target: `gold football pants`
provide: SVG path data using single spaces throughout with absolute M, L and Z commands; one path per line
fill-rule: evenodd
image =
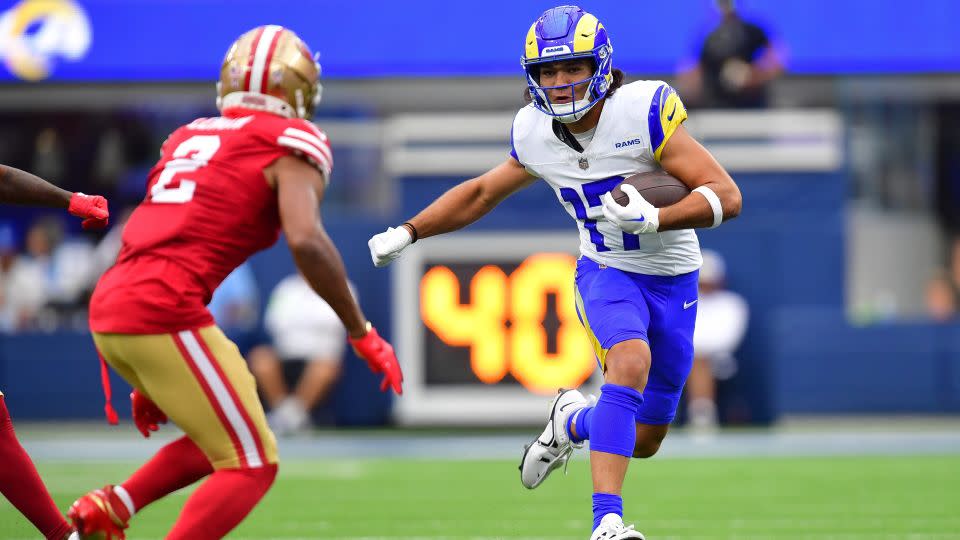
M 127 381 L 150 399 L 202 449 L 214 468 L 255 468 L 278 462 L 276 439 L 267 425 L 263 408 L 258 398 L 255 381 L 238 349 L 216 325 L 168 334 L 143 335 L 95 333 L 93 337 L 98 349 L 106 361 Z

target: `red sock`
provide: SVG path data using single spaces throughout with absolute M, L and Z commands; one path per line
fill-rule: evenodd
M 0 492 L 49 540 L 63 540 L 72 530 L 50 496 L 33 463 L 17 439 L 3 396 L 0 393 L 0 465 Z
M 130 496 L 135 506 L 135 511 L 139 511 L 149 504 L 175 491 L 192 484 L 212 473 L 213 469 L 206 456 L 192 440 L 185 436 L 166 445 L 157 452 L 152 459 L 138 469 L 122 486 Z
M 266 493 L 274 481 L 277 471 L 277 464 L 252 469 L 221 469 L 214 472 L 191 496 L 186 503 L 178 520 L 169 534 L 166 540 L 202 540 L 223 538 L 244 519 Z

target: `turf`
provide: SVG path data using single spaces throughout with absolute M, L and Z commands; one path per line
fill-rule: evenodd
M 656 459 L 632 464 L 624 493 L 626 517 L 651 539 L 682 538 L 791 539 L 960 539 L 960 457 L 954 456 L 724 459 Z M 534 493 L 521 488 L 514 461 L 336 460 L 285 462 L 273 491 L 230 538 L 410 538 L 588 538 L 590 519 L 590 481 L 587 461 L 573 461 L 567 478 L 557 473 Z M 133 469 L 133 463 L 118 464 L 43 462 L 39 466 L 61 508 L 88 489 L 123 477 Z M 133 539 L 162 538 L 188 494 L 183 491 L 138 513 L 127 537 Z M 36 538 L 36 531 L 3 500 L 0 504 L 0 539 Z

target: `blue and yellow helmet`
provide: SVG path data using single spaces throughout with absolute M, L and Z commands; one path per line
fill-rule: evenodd
M 528 31 L 525 44 L 525 54 L 520 61 L 526 73 L 532 102 L 541 111 L 556 118 L 562 122 L 572 122 L 578 120 L 607 94 L 612 83 L 612 46 L 606 31 L 596 17 L 577 6 L 558 6 L 544 12 L 533 24 Z M 542 64 L 578 58 L 591 58 L 595 67 L 593 75 L 587 79 L 572 84 L 553 87 L 542 87 L 539 83 L 539 68 Z M 546 90 L 568 88 L 573 97 L 570 103 L 558 104 L 550 103 Z M 588 85 L 584 99 L 576 101 L 575 87 L 582 84 Z

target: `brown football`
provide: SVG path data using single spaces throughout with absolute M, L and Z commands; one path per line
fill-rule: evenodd
M 628 196 L 621 190 L 621 185 L 625 183 L 632 185 L 649 203 L 658 208 L 669 206 L 679 201 L 690 193 L 690 189 L 678 179 L 661 170 L 656 170 L 630 176 L 612 190 L 613 199 L 624 207 L 628 202 Z

